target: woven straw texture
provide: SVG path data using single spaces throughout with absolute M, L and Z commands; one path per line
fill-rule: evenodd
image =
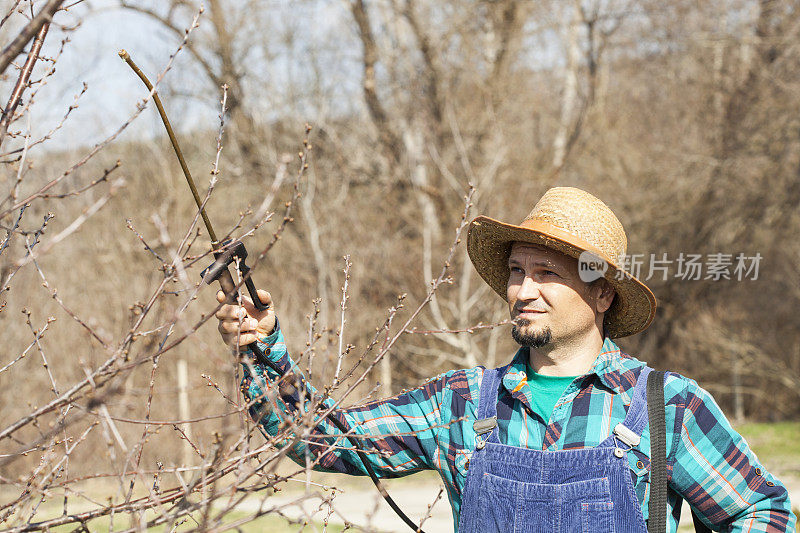
M 654 295 L 643 283 L 621 268 L 627 247 L 627 239 L 622 225 L 609 207 L 596 197 L 580 189 L 568 187 L 556 187 L 547 191 L 523 222 L 518 226 L 501 222 L 482 216 L 475 218 L 470 225 L 467 245 L 469 255 L 478 273 L 502 298 L 506 300 L 506 288 L 509 274 L 508 257 L 512 243 L 518 241 L 541 245 L 576 258 L 584 251 L 591 251 L 609 263 L 605 276 L 618 293 L 605 317 L 605 327 L 609 337 L 616 338 L 632 335 L 647 328 L 655 317 L 656 303 Z

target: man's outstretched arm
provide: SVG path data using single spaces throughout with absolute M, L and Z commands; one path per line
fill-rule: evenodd
M 318 391 L 303 379 L 302 372 L 289 356 L 281 329 L 274 317 L 274 309 L 258 314 L 248 300 L 243 302 L 244 314 L 237 306 L 225 305 L 217 315 L 223 337 L 231 346 L 239 339 L 239 346 L 258 340 L 258 346 L 271 364 L 250 355 L 243 363 L 244 369 L 243 392 L 251 404 L 250 413 L 269 435 L 278 435 L 287 424 L 295 426 L 294 433 L 278 445 L 291 445 L 290 458 L 305 466 L 307 457 L 316 462 L 317 469 L 359 475 L 367 472 L 354 449 L 353 438 L 362 442 L 372 466 L 380 477 L 395 477 L 434 467 L 437 454 L 437 436 L 439 428 L 449 422 L 449 413 L 443 425 L 441 407 L 447 379 L 435 379 L 418 388 L 393 397 L 346 409 L 334 409 L 333 414 L 353 434 L 352 438 L 343 438 L 341 432 L 326 418 L 319 415 L 334 407 L 334 400 L 327 398 L 321 401 Z M 271 303 L 268 293 L 258 291 L 263 303 Z M 290 386 L 297 383 L 297 377 L 301 378 L 304 387 L 300 390 Z M 293 381 L 284 377 L 290 373 L 296 377 Z M 315 414 L 312 419 L 308 413 L 316 407 Z M 242 314 L 241 333 L 237 332 Z

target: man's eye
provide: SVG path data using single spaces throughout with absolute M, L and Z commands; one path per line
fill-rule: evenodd
M 523 269 L 517 266 L 511 266 L 510 268 L 510 272 L 513 273 L 521 273 Z
M 550 270 L 546 270 L 542 273 L 548 276 L 554 276 L 558 277 L 559 275 L 555 272 Z

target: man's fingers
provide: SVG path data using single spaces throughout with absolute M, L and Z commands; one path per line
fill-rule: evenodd
M 236 342 L 238 337 L 239 346 L 245 346 L 257 341 L 256 335 L 251 333 L 238 335 L 236 334 L 223 334 L 222 338 L 225 343 L 230 346 L 236 346 Z
M 258 311 L 253 304 L 252 299 L 244 294 L 242 297 L 242 303 L 245 308 L 250 314 L 257 313 L 262 313 L 262 311 Z M 258 289 L 257 292 L 258 296 L 261 301 L 261 303 L 268 306 L 272 306 L 272 300 L 270 294 L 264 290 Z
M 218 290 L 216 294 L 216 298 L 219 303 L 224 303 L 228 302 L 229 304 L 226 294 L 222 290 Z M 247 295 L 243 294 L 241 296 L 243 303 L 252 303 L 252 301 Z M 258 291 L 261 292 L 263 291 Z
M 245 346 L 253 343 L 257 341 L 257 337 L 255 334 L 249 333 L 247 334 L 243 334 L 239 336 L 239 345 L 241 346 Z
M 272 299 L 270 293 L 265 290 L 259 289 L 258 288 L 257 293 L 259 298 L 262 304 L 271 306 L 272 304 Z
M 242 321 L 241 324 L 236 320 L 224 320 L 219 322 L 218 330 L 223 334 L 242 332 L 250 332 L 255 331 L 258 325 L 258 321 L 251 318 L 249 318 Z
M 215 315 L 219 319 L 223 319 L 232 316 L 236 316 L 234 310 L 243 308 L 247 315 L 258 317 L 260 315 L 264 316 L 265 312 L 257 310 L 248 296 L 242 294 L 241 301 L 241 306 L 233 304 L 223 305 Z M 264 304 L 271 306 L 272 301 L 268 292 L 259 290 L 259 297 Z M 218 291 L 216 295 L 217 301 L 221 303 L 227 302 L 224 291 Z
M 265 316 L 267 311 L 263 311 L 257 310 L 252 301 L 248 296 L 242 295 L 242 305 L 250 316 Z M 270 307 L 272 306 L 272 300 L 270 295 L 267 291 L 258 289 L 257 293 L 261 303 Z
M 219 320 L 235 320 L 237 321 L 241 318 L 246 318 L 248 315 L 246 311 L 242 307 L 234 305 L 224 305 L 215 313 L 215 317 Z
M 230 304 L 223 291 L 217 291 L 216 296 L 217 301 L 223 304 L 214 316 L 219 320 L 218 330 L 226 344 L 234 347 L 237 343 L 241 346 L 247 345 L 257 341 L 256 333 L 263 338 L 271 333 L 275 326 L 275 316 L 271 296 L 267 291 L 259 290 L 257 294 L 262 303 L 268 306 L 266 310 L 260 311 L 255 308 L 251 299 L 242 294 L 241 305 Z

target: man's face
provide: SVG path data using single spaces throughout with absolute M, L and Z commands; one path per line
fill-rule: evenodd
M 604 280 L 589 285 L 579 278 L 577 259 L 543 247 L 525 243 L 514 243 L 509 258 L 509 276 L 507 294 L 511 318 L 514 323 L 512 335 L 519 344 L 536 348 L 552 344 L 557 345 L 587 335 L 593 328 L 602 327 L 602 315 L 610 306 L 613 299 L 613 289 Z

